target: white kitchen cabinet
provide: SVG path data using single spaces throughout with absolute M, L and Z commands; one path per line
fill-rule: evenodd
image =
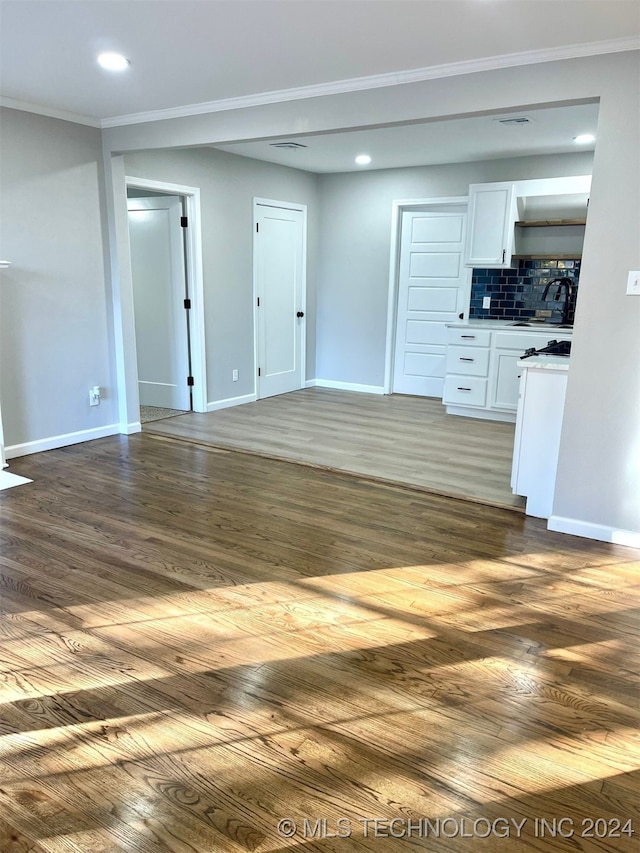
M 493 332 L 492 350 L 488 397 L 488 406 L 493 409 L 515 413 L 517 408 L 519 385 L 523 362 L 520 358 L 528 348 L 538 349 L 545 346 L 551 339 L 566 340 L 571 337 L 551 328 L 537 332 L 514 330 L 497 330 Z
M 470 184 L 469 189 L 468 228 L 464 265 L 479 268 L 503 268 L 510 267 L 514 243 L 515 225 L 517 214 L 515 183 L 502 183 Z
M 522 353 L 516 354 L 509 350 L 496 350 L 494 356 L 493 382 L 492 382 L 490 403 L 492 408 L 515 411 L 517 406 L 519 382 L 522 371 L 522 362 L 520 357 Z
M 532 358 L 524 362 L 518 403 L 511 484 L 514 493 L 526 497 L 526 514 L 540 518 L 549 518 L 552 512 L 568 372 L 568 360 L 551 357 Z
M 527 328 L 518 329 L 502 324 L 481 321 L 483 326 L 468 324 L 453 324 L 447 328 L 447 350 L 443 400 L 447 413 L 470 417 L 504 421 L 513 423 L 516 419 L 520 378 L 524 364 L 528 361 L 520 358 L 528 348 L 541 349 L 551 340 L 571 340 L 571 331 L 546 327 L 541 329 Z
M 491 330 L 467 327 L 459 328 L 448 327 L 447 332 L 447 345 L 446 368 L 443 396 L 443 401 L 448 411 L 459 406 L 482 410 L 486 407 L 490 356 Z

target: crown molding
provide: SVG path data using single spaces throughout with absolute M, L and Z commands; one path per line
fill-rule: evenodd
M 102 128 L 108 128 L 187 117 L 296 100 L 381 88 L 499 69 L 621 52 L 640 50 L 640 37 L 629 37 L 507 54 L 479 59 L 455 62 L 406 71 L 346 79 L 332 82 L 216 100 L 177 107 L 105 118 L 99 123 Z
M 23 111 L 61 120 L 93 127 L 97 129 L 101 127 L 100 119 L 64 110 L 52 108 L 20 100 L 7 97 L 0 97 L 0 106 L 7 108 Z
M 468 74 L 569 59 L 640 50 L 640 37 L 630 37 L 514 53 L 473 60 L 467 60 L 405 71 L 360 77 L 325 83 L 223 99 L 164 109 L 110 117 L 101 120 L 94 117 L 7 97 L 0 97 L 0 106 L 33 113 L 61 120 L 103 129 L 205 114 L 317 97 L 388 87 Z

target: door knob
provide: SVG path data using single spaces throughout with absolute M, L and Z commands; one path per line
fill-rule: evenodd
M 299 318 L 303 318 L 304 316 L 304 312 L 300 311 L 298 311 L 296 316 Z

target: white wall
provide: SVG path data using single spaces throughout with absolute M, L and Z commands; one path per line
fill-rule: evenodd
M 495 160 L 470 163 L 320 176 L 320 259 L 318 275 L 317 334 L 316 366 L 318 378 L 382 387 L 384 380 L 392 200 L 467 196 L 469 183 L 591 174 L 593 156 L 590 152 L 575 154 Z
M 15 110 L 2 109 L 1 176 L 2 218 L 0 241 L 2 258 L 12 261 L 12 267 L 2 273 L 0 354 L 2 407 L 6 443 L 12 456 L 11 446 L 20 445 L 19 452 L 48 447 L 57 436 L 105 427 L 117 422 L 110 342 L 110 315 L 105 282 L 105 236 L 103 232 L 101 132 L 96 129 Z M 88 391 L 94 384 L 103 387 L 101 406 L 89 408 Z
M 551 527 L 564 531 L 640 546 L 640 297 L 625 295 L 628 270 L 640 270 L 640 68 L 636 65 L 632 73 L 601 103 L 597 142 L 583 256 L 570 370 Z
M 197 187 L 201 190 L 208 398 L 210 403 L 253 393 L 255 384 L 253 354 L 254 341 L 253 320 L 252 242 L 253 238 L 252 200 L 254 196 L 308 204 L 307 353 L 307 376 L 315 377 L 315 325 L 317 229 L 318 218 L 317 179 L 315 175 L 210 149 L 137 152 L 124 155 L 126 175 Z M 232 382 L 232 369 L 239 369 L 239 382 Z

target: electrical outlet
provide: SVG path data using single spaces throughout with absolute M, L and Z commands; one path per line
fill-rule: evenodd
M 89 406 L 100 406 L 100 386 L 93 386 L 89 392 Z
M 482 305 L 483 309 L 490 309 L 491 307 L 491 297 L 487 296 L 486 296 L 484 297 L 483 298 L 483 303 Z
M 238 369 L 233 369 L 232 374 L 232 380 L 233 382 L 237 382 L 239 378 L 239 373 Z
M 626 291 L 627 295 L 640 295 L 640 271 L 636 270 L 637 271 L 630 271 L 628 275 L 627 287 Z
M 539 309 L 535 311 L 535 318 L 548 318 L 552 317 L 553 311 L 549 309 Z

